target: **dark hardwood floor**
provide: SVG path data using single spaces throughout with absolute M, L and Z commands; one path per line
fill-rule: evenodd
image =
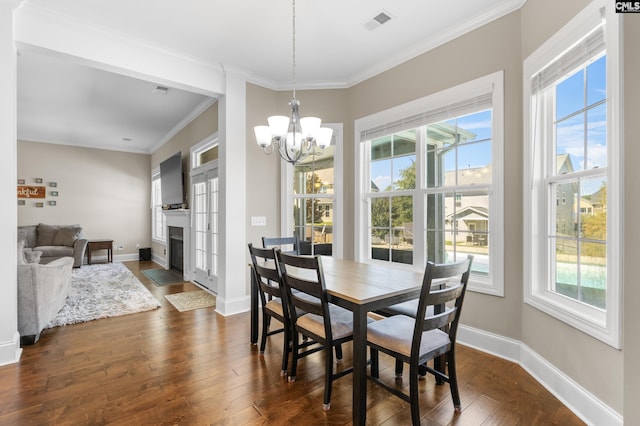
M 183 424 L 187 425 L 208 424 L 226 425 L 259 424 L 330 424 L 343 425 L 351 423 L 351 375 L 335 381 L 330 412 L 322 411 L 323 383 L 323 354 L 315 354 L 300 361 L 296 383 L 290 383 L 280 376 L 281 335 L 270 337 L 264 357 L 259 356 L 257 347 L 249 344 L 249 312 L 225 318 L 210 308 L 180 313 L 164 298 L 165 294 L 198 289 L 193 284 L 187 283 L 158 287 L 141 273 L 141 269 L 158 267 L 153 262 L 134 262 L 125 263 L 162 304 L 161 308 L 153 311 L 45 330 L 36 345 L 25 347 L 19 364 L 0 367 L 0 425 Z M 455 415 L 447 385 L 436 386 L 432 377 L 421 383 L 421 411 L 423 425 L 576 425 L 584 424 L 518 365 L 463 346 L 458 346 L 458 366 L 463 412 Z M 410 425 L 410 414 L 408 404 L 369 382 L 367 420 L 370 425 Z M 393 362 L 381 354 L 381 376 L 393 378 Z M 344 366 L 349 366 L 351 349 L 346 345 Z M 398 382 L 399 386 L 408 387 L 405 368 L 405 382 Z

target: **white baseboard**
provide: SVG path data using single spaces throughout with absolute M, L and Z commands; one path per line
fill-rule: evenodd
M 167 267 L 167 263 L 165 258 L 154 254 L 152 254 L 152 258 L 151 260 L 155 263 L 165 268 Z
M 117 254 L 113 256 L 113 261 L 116 262 L 134 261 L 139 260 L 139 254 L 137 253 L 130 253 L 128 254 Z M 98 257 L 97 259 L 105 260 L 106 262 L 106 256 L 102 258 Z
M 507 338 L 460 324 L 458 331 L 458 342 L 463 345 L 471 347 L 517 363 L 530 374 L 542 385 L 586 423 L 590 425 L 608 425 L 612 426 L 623 425 L 623 417 L 546 360 L 526 345 L 519 341 Z
M 246 312 L 250 310 L 250 304 L 251 300 L 249 296 L 228 300 L 223 299 L 218 296 L 216 303 L 216 312 L 217 312 L 224 316 L 228 316 Z
M 20 335 L 17 330 L 14 334 L 13 339 L 5 342 L 0 342 L 0 366 L 17 363 L 20 359 L 22 351 L 22 349 L 20 346 Z

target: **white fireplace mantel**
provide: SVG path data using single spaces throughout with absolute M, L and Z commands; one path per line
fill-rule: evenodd
M 169 227 L 178 227 L 183 229 L 183 276 L 185 281 L 192 281 L 193 277 L 193 269 L 191 265 L 191 211 L 188 209 L 176 209 L 172 210 L 163 210 L 166 219 L 165 228 L 166 258 L 166 266 L 169 270 L 169 260 L 171 255 L 170 251 L 169 236 Z

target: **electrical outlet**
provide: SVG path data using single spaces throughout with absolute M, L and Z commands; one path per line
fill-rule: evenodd
M 136 249 L 139 249 L 140 248 L 140 244 L 136 244 Z
M 118 245 L 116 249 L 119 250 L 124 250 L 124 246 L 122 245 Z

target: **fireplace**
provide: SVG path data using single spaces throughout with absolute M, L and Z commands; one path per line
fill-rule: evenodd
M 165 233 L 166 239 L 166 268 L 183 275 L 185 281 L 191 281 L 193 278 L 193 268 L 191 265 L 190 246 L 191 230 L 190 225 L 191 219 L 190 210 L 186 209 L 177 209 L 175 210 L 167 210 L 163 211 L 166 219 Z
M 168 226 L 169 249 L 168 253 L 169 257 L 168 261 L 169 269 L 182 274 L 184 266 L 183 263 L 184 256 L 183 255 L 183 227 Z

